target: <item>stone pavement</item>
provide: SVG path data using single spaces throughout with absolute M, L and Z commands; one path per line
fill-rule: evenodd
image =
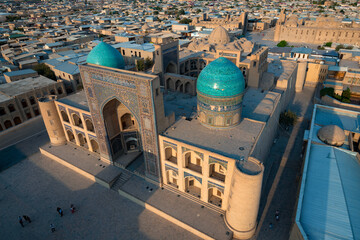
M 40 154 L 37 147 L 37 139 L 44 138 L 36 136 L 12 147 L 16 150 L 23 153 L 24 157 L 20 162 L 4 171 L 0 172 L 0 227 L 1 239 L 79 239 L 199 239 L 192 234 L 122 197 L 117 193 L 91 181 Z M 22 228 L 18 222 L 18 215 L 29 215 L 34 221 Z M 70 214 L 70 204 L 74 204 L 79 209 L 75 214 Z M 62 207 L 65 215 L 61 218 L 56 211 L 56 207 Z M 51 234 L 50 223 L 55 224 L 56 232 Z M 36 149 L 35 153 L 28 149 L 32 147 Z M 5 156 L 0 153 L 0 161 Z
M 225 239 L 223 240 L 230 239 L 231 235 L 231 231 L 226 226 L 223 215 L 219 213 L 202 206 L 202 205 L 186 198 L 181 194 L 176 195 L 175 193 L 163 188 L 159 188 L 157 185 L 152 184 L 137 176 L 133 175 L 125 184 L 120 187 L 121 190 L 131 195 L 169 215 L 203 233 L 217 240 Z
M 256 234 L 253 239 L 264 240 L 274 240 L 289 239 L 289 234 L 295 218 L 297 196 L 301 173 L 301 169 L 303 158 L 303 139 L 304 131 L 308 128 L 312 113 L 313 108 L 312 97 L 315 89 L 310 88 L 304 88 L 303 92 L 296 94 L 294 99 L 288 108 L 298 114 L 299 118 L 298 123 L 293 127 L 292 131 L 281 130 L 277 141 L 273 146 L 269 155 L 268 162 L 266 163 L 267 171 L 265 171 L 264 178 L 265 183 L 263 187 L 263 190 L 259 213 L 260 217 L 258 228 Z M 277 222 L 275 218 L 276 209 L 280 211 L 280 220 Z M 272 229 L 268 228 L 271 222 L 273 225 Z

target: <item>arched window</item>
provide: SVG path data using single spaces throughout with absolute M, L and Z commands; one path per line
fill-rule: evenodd
M 51 95 L 55 95 L 55 90 L 53 89 L 51 89 L 50 92 Z
M 7 129 L 12 127 L 12 124 L 10 120 L 6 120 L 4 123 L 5 128 Z
M 32 96 L 29 97 L 30 103 L 32 105 L 36 104 L 35 98 Z
M 71 115 L 73 116 L 74 125 L 79 127 L 83 128 L 82 121 L 80 117 L 76 114 Z
M 92 139 L 93 140 L 90 140 L 91 145 L 93 150 L 93 152 L 99 153 L 99 146 L 97 142 L 98 141 L 96 141 Z
M 197 172 L 202 173 L 202 161 L 200 157 L 198 155 L 191 151 L 190 151 L 184 154 L 185 161 L 185 168 L 187 168 Z
M 69 120 L 68 115 L 65 111 L 61 110 L 61 112 L 60 110 L 63 121 L 68 122 L 69 124 Z
M 21 102 L 23 108 L 26 108 L 28 105 L 26 100 L 24 99 L 22 99 Z
M 169 147 L 165 148 L 165 158 L 166 160 L 174 163 L 177 164 L 177 153 L 172 147 Z
M 85 121 L 86 125 L 86 129 L 89 131 L 94 132 L 94 127 L 92 121 L 90 119 L 86 119 Z
M 5 109 L 2 107 L 0 107 L 0 116 L 2 116 L 6 114 Z
M 0 131 L 3 131 L 3 128 L 1 124 L 0 125 Z
M 63 94 L 63 91 L 61 87 L 60 86 L 57 90 L 59 95 Z
M 79 133 L 78 136 L 78 138 L 80 146 L 87 148 L 87 141 L 83 134 L 81 133 Z
M 67 135 L 70 142 L 74 142 L 75 144 L 75 138 L 73 132 L 71 130 L 67 130 Z
M 36 107 L 33 108 L 33 109 L 35 116 L 41 115 L 40 114 L 39 109 Z
M 10 112 L 14 112 L 15 110 L 15 108 L 13 104 L 9 104 L 8 107 L 8 108 Z
M 208 202 L 216 206 L 221 207 L 222 207 L 223 194 L 222 191 L 217 188 L 213 187 L 208 189 Z
M 130 113 L 127 113 L 125 114 L 121 117 L 122 129 L 125 130 L 133 128 L 135 122 L 134 121 L 133 119 L 132 121 L 132 117 Z
M 14 120 L 15 125 L 17 125 L 21 124 L 22 121 L 21 120 L 19 117 L 15 117 Z

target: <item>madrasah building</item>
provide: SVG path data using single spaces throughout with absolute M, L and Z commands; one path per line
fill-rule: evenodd
M 105 42 L 101 42 L 89 53 L 86 64 L 79 66 L 84 88 L 81 92 L 59 99 L 51 95 L 39 99 L 39 106 L 52 145 L 47 151 L 52 151 L 58 147 L 71 148 L 75 146 L 87 152 L 89 156 L 97 156 L 102 163 L 119 169 L 133 171 L 144 180 L 201 204 L 219 213 L 228 231 L 224 239 L 247 239 L 252 237 L 256 231 L 264 170 L 267 165 L 266 159 L 277 131 L 279 116 L 295 87 L 296 71 L 287 74 L 290 78 L 285 88 L 268 91 L 247 87 L 242 70 L 230 59 L 219 56 L 202 69 L 196 81 L 196 95 L 172 91 L 161 86 L 159 75 L 133 71 L 128 69 L 120 52 Z M 161 57 L 162 70 L 169 64 L 174 64 L 174 58 L 167 57 L 160 51 L 155 54 Z M 171 107 L 173 94 L 189 95 L 172 102 L 173 106 L 178 106 L 181 101 L 187 101 L 181 108 Z M 108 188 L 114 188 L 117 180 L 122 178 L 120 174 L 108 183 Z M 187 106 L 189 114 L 182 116 L 176 111 L 185 111 Z M 200 237 L 211 236 L 205 229 Z M 139 163 L 134 171 L 134 161 Z M 208 239 L 221 239 L 216 236 Z M 174 67 L 179 69 L 179 63 Z

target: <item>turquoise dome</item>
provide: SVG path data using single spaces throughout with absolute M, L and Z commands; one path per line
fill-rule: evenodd
M 125 68 L 125 63 L 123 57 L 115 48 L 108 44 L 104 42 L 100 42 L 96 47 L 94 47 L 88 55 L 87 59 L 87 63 L 95 64 L 97 65 L 114 68 L 123 69 Z
M 242 73 L 240 69 L 236 65 L 226 58 L 220 57 L 212 62 L 203 69 L 200 74 L 197 80 L 197 91 L 203 94 L 207 95 L 211 97 L 233 97 L 240 94 L 244 92 L 245 86 L 245 81 Z

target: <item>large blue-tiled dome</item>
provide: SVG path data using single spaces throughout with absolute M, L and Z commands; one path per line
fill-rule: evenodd
M 233 63 L 229 60 L 223 57 L 220 57 L 212 62 L 202 70 L 197 80 L 197 91 L 208 96 L 220 98 L 223 97 L 233 97 L 240 94 L 244 92 L 245 86 L 245 81 L 242 73 L 240 69 Z
M 100 42 L 97 46 L 93 48 L 91 52 L 88 55 L 87 59 L 87 63 L 95 64 L 97 65 L 114 68 L 123 69 L 125 68 L 125 64 L 124 60 L 122 56 L 115 48 L 108 44 L 104 42 Z

